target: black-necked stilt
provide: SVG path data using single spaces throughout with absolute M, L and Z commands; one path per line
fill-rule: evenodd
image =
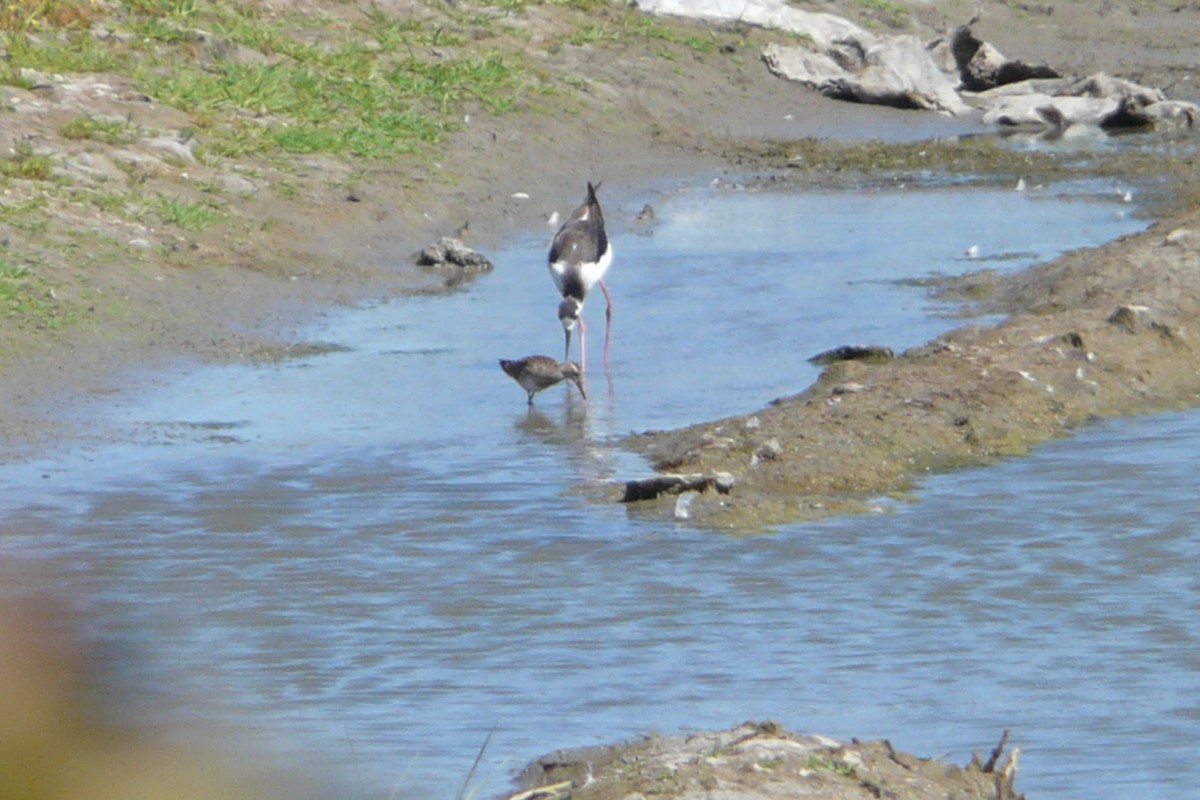
M 585 326 L 581 314 L 587 292 L 598 282 L 606 298 L 606 330 L 604 360 L 607 366 L 609 358 L 609 342 L 613 305 L 609 291 L 602 279 L 612 260 L 612 249 L 607 236 L 603 216 L 596 195 L 597 186 L 588 181 L 586 199 L 557 232 L 549 251 L 548 264 L 554 282 L 563 299 L 559 306 L 558 315 L 564 329 L 565 341 L 564 359 L 569 359 L 571 332 L 577 323 L 579 327 L 581 369 L 586 366 Z
M 586 400 L 586 393 L 583 381 L 583 374 L 579 365 L 570 361 L 560 362 L 548 356 L 542 355 L 531 355 L 516 360 L 500 359 L 499 363 L 504 372 L 515 380 L 528 394 L 528 405 L 532 407 L 534 394 L 557 384 L 565 379 L 573 381 L 579 390 L 582 397 Z

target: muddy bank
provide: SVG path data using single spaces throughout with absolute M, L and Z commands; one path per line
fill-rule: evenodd
M 840 742 L 823 736 L 795 734 L 770 721 L 761 723 L 748 722 L 731 730 L 672 736 L 653 735 L 634 742 L 553 752 L 527 765 L 520 778 L 522 789 L 509 800 L 616 800 L 663 796 L 681 799 L 722 797 L 767 798 L 799 796 L 840 800 L 875 797 L 938 798 L 954 797 L 1015 800 L 1024 796 L 1014 790 L 1020 750 L 1005 751 L 1006 735 L 987 757 L 975 756 L 970 764 L 960 767 L 898 751 L 887 740 Z
M 626 476 L 631 480 L 613 487 L 607 497 L 628 502 L 631 514 L 673 517 L 682 491 L 688 492 L 686 517 L 695 525 L 748 531 L 779 523 L 877 509 L 880 495 L 907 496 L 925 474 L 1015 455 L 1095 419 L 1195 406 L 1200 398 L 1193 301 L 1200 284 L 1197 245 L 1198 170 L 1194 134 L 1148 134 L 1144 146 L 1075 157 L 1045 149 L 1013 147 L 989 137 L 898 143 L 779 140 L 729 144 L 724 157 L 750 171 L 766 171 L 759 184 L 846 186 L 914 185 L 951 178 L 1008 186 L 1104 176 L 1138 185 L 1148 212 L 1162 217 L 1149 231 L 1012 276 L 983 273 L 945 282 L 939 294 L 964 303 L 964 316 L 980 313 L 1008 315 L 998 327 L 969 325 L 882 363 L 849 360 L 829 366 L 814 385 L 753 412 L 667 432 L 655 431 L 629 437 L 624 444 L 645 455 L 659 477 Z M 1130 22 L 1121 32 L 1100 30 L 1051 2 L 1031 13 L 1028 38 L 1012 37 L 1005 47 L 1033 60 L 1065 66 L 1067 72 L 1106 68 L 1168 82 L 1175 90 L 1196 91 L 1176 59 L 1193 48 L 1164 29 L 1184 8 L 1168 4 L 1141 12 L 1109 3 L 1099 16 Z M 1095 45 L 1066 54 L 1046 48 L 1056 38 L 1086 37 Z M 982 18 L 995 20 L 995 9 L 986 9 Z M 1134 41 L 1148 47 L 1139 57 Z
M 1149 230 L 1009 276 L 987 271 L 929 283 L 939 297 L 962 304 L 961 316 L 1006 315 L 1007 321 L 998 326 L 970 324 L 891 359 L 847 360 L 829 365 L 814 385 L 749 413 L 666 432 L 653 431 L 629 437 L 624 445 L 645 455 L 659 477 L 630 476 L 607 497 L 629 502 L 631 514 L 674 517 L 681 492 L 700 487 L 686 499 L 687 519 L 697 525 L 744 530 L 836 514 L 876 510 L 881 495 L 907 497 L 925 474 L 1029 452 L 1029 448 L 1099 418 L 1191 407 L 1200 399 L 1194 326 L 1200 277 L 1196 231 L 1200 223 L 1200 174 L 1195 136 L 1190 131 L 1137 134 L 1125 147 L 1068 152 L 992 137 L 889 143 L 807 139 L 730 143 L 723 155 L 753 175 L 747 182 L 762 190 L 792 187 L 906 187 L 955 181 L 1008 188 L 1101 178 L 1136 189 L 1143 213 L 1161 217 Z
M 1194 322 L 1200 310 L 1200 215 L 1193 212 L 1154 225 L 1146 232 L 1009 277 L 985 273 L 950 281 L 943 294 L 964 299 L 980 310 L 1011 315 L 1002 325 L 965 326 L 883 362 L 844 361 L 828 366 L 814 385 L 754 412 L 679 430 L 633 436 L 626 444 L 645 454 L 658 471 L 731 474 L 736 486 L 727 494 L 704 492 L 690 503 L 690 519 L 715 527 L 748 528 L 874 508 L 872 499 L 884 494 L 904 495 L 926 474 L 1028 452 L 1032 446 L 1098 418 L 1190 407 L 1200 402 L 1200 354 Z M 658 513 L 671 514 L 677 498 L 667 495 L 650 502 Z

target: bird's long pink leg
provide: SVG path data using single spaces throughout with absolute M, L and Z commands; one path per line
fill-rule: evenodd
M 586 371 L 586 349 L 585 326 L 584 321 L 581 315 L 577 322 L 579 333 L 580 357 L 580 371 Z
M 604 353 L 604 363 L 605 367 L 609 367 L 611 324 L 613 313 L 613 303 L 611 295 L 604 282 L 600 279 L 599 284 L 606 299 L 606 329 Z

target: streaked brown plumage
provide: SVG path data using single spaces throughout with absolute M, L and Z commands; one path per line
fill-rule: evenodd
M 586 392 L 583 381 L 583 374 L 578 364 L 570 361 L 560 362 L 548 356 L 542 355 L 531 355 L 516 360 L 500 359 L 499 363 L 504 372 L 515 380 L 528 394 L 528 405 L 532 407 L 534 394 L 555 385 L 566 379 L 575 383 L 582 397 L 586 400 Z

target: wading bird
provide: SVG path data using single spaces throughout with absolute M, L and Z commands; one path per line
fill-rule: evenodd
M 581 315 L 585 299 L 591 288 L 598 282 L 606 298 L 606 327 L 604 361 L 608 365 L 613 302 L 602 277 L 612 262 L 612 249 L 607 236 L 603 216 L 596 195 L 597 186 L 588 181 L 586 199 L 582 205 L 574 211 L 555 236 L 548 255 L 548 267 L 557 288 L 563 299 L 558 308 L 558 316 L 564 330 L 565 341 L 564 360 L 569 359 L 572 329 L 578 324 L 579 330 L 581 369 L 586 367 L 585 325 Z
M 533 407 L 534 394 L 557 384 L 565 379 L 571 380 L 577 387 L 582 397 L 586 400 L 586 393 L 583 381 L 583 374 L 579 365 L 570 361 L 559 362 L 549 356 L 541 355 L 531 355 L 517 360 L 500 359 L 499 363 L 504 372 L 516 381 L 528 394 L 528 406 Z

